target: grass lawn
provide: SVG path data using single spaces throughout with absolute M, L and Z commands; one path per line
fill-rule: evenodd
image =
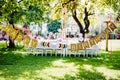
M 86 58 L 78 57 L 72 57 L 48 56 L 37 56 L 26 54 L 21 54 L 21 51 L 25 51 L 23 50 L 25 49 L 20 46 L 13 50 L 9 50 L 4 47 L 6 47 L 4 43 L 0 43 L 0 80 L 87 80 L 85 79 L 90 80 L 88 79 L 95 80 L 114 79 L 118 79 L 120 80 L 120 50 L 114 51 L 113 52 L 112 57 L 110 57 L 109 52 L 101 51 L 102 53 L 103 54 L 99 57 L 90 57 Z M 104 53 L 107 53 L 105 56 Z

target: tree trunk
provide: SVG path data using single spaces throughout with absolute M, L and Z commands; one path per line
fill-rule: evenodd
M 74 20 L 75 20 L 79 27 L 80 31 L 80 33 L 84 33 L 83 27 L 81 23 L 78 19 L 76 15 L 76 11 L 73 11 L 72 16 Z
M 86 7 L 85 6 L 84 13 L 85 15 L 84 20 L 85 28 L 84 29 L 85 33 L 89 33 L 89 28 L 88 30 L 90 23 L 88 18 L 89 14 Z
M 83 26 L 77 17 L 76 10 L 74 11 L 72 11 L 72 16 L 78 25 L 80 30 L 80 33 L 84 34 L 83 35 L 84 40 L 85 38 L 85 33 L 89 33 L 89 28 L 88 30 L 90 23 L 89 18 L 87 18 L 91 15 L 93 15 L 93 14 L 88 12 L 86 6 L 84 9 L 84 15 L 85 15 L 84 19 L 84 23 L 85 27 L 83 29 Z
M 83 34 L 83 39 L 85 39 L 85 32 L 81 33 Z
M 9 37 L 9 44 L 8 48 L 15 48 L 15 44 L 13 39 L 10 38 L 10 35 Z M 13 26 L 14 29 L 14 24 L 12 20 L 10 20 L 9 23 L 10 24 Z
M 85 37 L 85 33 L 83 27 L 83 26 L 79 20 L 76 15 L 76 11 L 75 10 L 72 14 L 73 19 L 75 20 L 79 27 L 80 33 L 82 33 L 83 40 L 84 42 Z
M 8 48 L 15 48 L 15 45 L 14 40 L 9 37 L 9 44 Z

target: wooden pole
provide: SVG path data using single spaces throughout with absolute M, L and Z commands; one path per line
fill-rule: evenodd
M 108 51 L 108 35 L 110 35 L 106 33 L 106 51 Z M 110 21 L 105 21 L 106 25 L 107 29 L 108 27 L 108 25 Z
M 64 39 L 66 35 L 65 34 L 64 27 L 65 29 L 66 23 L 66 13 L 67 7 L 66 9 L 67 5 L 65 4 L 63 4 L 62 7 L 62 41 Z

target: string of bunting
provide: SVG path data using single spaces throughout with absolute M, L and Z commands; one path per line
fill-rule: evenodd
M 103 40 L 106 36 L 106 34 L 109 34 L 113 32 L 115 28 L 116 29 L 117 28 L 114 23 L 112 23 L 108 26 L 110 27 L 104 28 L 106 29 L 99 34 L 90 39 L 90 40 L 83 42 L 75 44 L 70 44 L 71 51 L 81 50 L 92 47 L 92 46 L 97 44 L 97 43 L 101 41 L 102 38 Z
M 50 44 L 51 43 L 47 42 L 41 42 L 41 45 L 45 47 L 50 47 L 49 43 Z
M 101 39 L 104 39 L 106 34 L 108 34 L 114 31 L 114 29 L 116 29 L 117 28 L 114 23 L 112 23 L 108 26 L 110 27 L 104 28 L 106 29 L 99 34 L 90 39 L 90 40 L 83 42 L 75 44 L 70 44 L 71 51 L 80 50 L 81 50 L 92 47 L 92 46 L 97 44 L 97 43 L 101 41 Z M 1 28 L 1 24 L 0 27 L 4 32 L 5 31 L 7 35 L 8 35 L 13 39 L 19 42 L 21 42 L 26 46 L 33 47 L 31 48 L 36 48 L 37 44 L 38 44 L 38 40 L 33 39 L 29 36 L 27 35 L 25 35 L 21 33 L 17 30 L 12 27 L 12 25 L 6 25 L 6 27 L 2 28 Z M 42 42 L 41 45 L 45 47 L 50 47 L 50 42 Z M 65 44 L 60 43 L 59 45 L 58 43 L 59 48 L 65 48 L 69 47 Z
M 60 48 L 67 48 L 67 45 L 65 44 L 61 44 L 60 42 L 59 47 Z

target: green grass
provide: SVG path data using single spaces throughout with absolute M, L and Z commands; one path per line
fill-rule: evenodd
M 113 57 L 110 57 L 109 52 L 102 51 L 101 50 L 102 54 L 100 57 L 90 57 L 86 58 L 78 57 L 72 57 L 48 56 L 36 56 L 28 54 L 21 54 L 20 52 L 26 50 L 21 46 L 19 46 L 14 49 L 15 50 L 10 50 L 4 47 L 5 48 L 0 47 L 0 80 L 80 80 L 90 80 L 88 79 L 94 80 L 115 79 L 120 79 L 120 51 L 113 51 L 112 56 Z M 0 46 L 3 46 L 5 44 L 0 44 Z M 105 52 L 106 54 L 105 56 L 104 54 Z

